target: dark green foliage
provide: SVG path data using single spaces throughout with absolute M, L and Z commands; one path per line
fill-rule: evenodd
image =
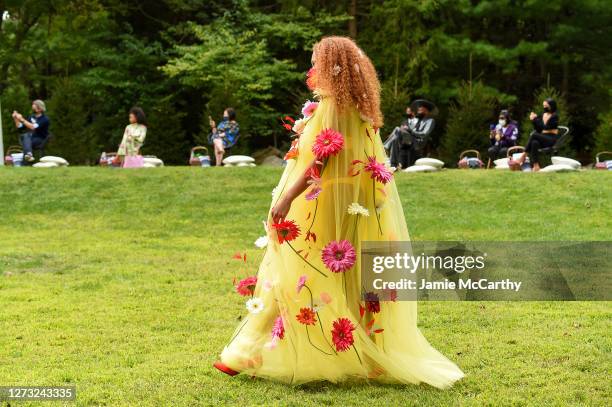
M 605 114 L 602 114 L 600 118 L 601 124 L 598 128 L 595 135 L 595 154 L 602 151 L 612 151 L 612 109 Z
M 48 152 L 64 156 L 74 163 L 94 163 L 101 151 L 115 151 L 127 121 L 127 111 L 134 105 L 141 105 L 150 118 L 150 130 L 143 152 L 160 156 L 168 163 L 185 163 L 191 146 L 206 143 L 209 115 L 219 122 L 224 107 L 236 107 L 243 136 L 235 151 L 247 152 L 272 144 L 285 147 L 289 139 L 277 120 L 285 114 L 296 115 L 308 93 L 303 83 L 313 43 L 324 35 L 353 33 L 378 68 L 383 90 L 384 136 L 402 120 L 405 107 L 415 96 L 433 99 L 440 109 L 432 147 L 433 154 L 454 159 L 458 148 L 486 146 L 487 124 L 495 120 L 498 108 L 511 108 L 515 119 L 522 124 L 531 109 L 542 102 L 534 90 L 552 84 L 566 100 L 560 120 L 572 128 L 571 154 L 588 158 L 602 136 L 595 131 L 609 109 L 612 74 L 609 39 L 612 35 L 612 8 L 607 0 L 485 0 L 481 1 L 431 0 L 348 1 L 330 2 L 285 0 L 274 2 L 262 0 L 164 0 L 135 3 L 114 0 L 0 1 L 0 12 L 8 10 L 10 18 L 0 22 L 0 91 L 6 146 L 18 142 L 9 114 L 15 109 L 27 114 L 32 98 L 47 99 L 54 137 Z M 479 105 L 483 110 L 465 105 L 464 81 L 481 82 L 479 91 L 497 100 L 496 106 Z M 462 122 L 473 126 L 461 130 Z M 521 129 L 526 136 L 530 128 Z
M 489 146 L 488 131 L 488 125 L 492 122 L 491 118 L 495 113 L 497 100 L 480 81 L 473 83 L 465 82 L 461 87 L 455 102 L 451 104 L 446 132 L 443 142 L 443 149 L 446 162 L 453 163 L 457 162 L 462 151 L 472 149 L 480 151 L 483 162 L 486 157 L 486 151 Z

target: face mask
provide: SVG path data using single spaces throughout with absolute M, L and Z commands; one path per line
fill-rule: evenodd
M 225 121 L 229 121 L 229 116 L 223 116 L 223 120 Z
M 500 124 L 498 125 L 505 126 L 506 124 L 506 120 L 500 119 L 498 123 Z
M 547 113 L 550 112 L 550 108 L 549 107 L 545 107 L 544 106 L 543 111 Z
M 421 118 L 425 117 L 426 116 L 422 113 L 418 113 L 417 112 L 416 117 L 420 119 Z

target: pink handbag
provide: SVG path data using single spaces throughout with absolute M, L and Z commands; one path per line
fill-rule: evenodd
M 128 156 L 126 155 L 124 158 L 123 168 L 142 168 L 144 164 L 144 159 L 142 155 Z

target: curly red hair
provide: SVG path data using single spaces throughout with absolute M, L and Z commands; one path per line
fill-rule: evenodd
M 371 61 L 352 39 L 338 36 L 324 37 L 314 46 L 313 51 L 315 55 L 314 65 L 316 88 L 321 94 L 334 97 L 338 106 L 341 110 L 352 106 L 356 108 L 364 118 L 371 122 L 374 128 L 380 128 L 383 124 L 383 118 L 380 108 L 380 83 L 375 69 Z

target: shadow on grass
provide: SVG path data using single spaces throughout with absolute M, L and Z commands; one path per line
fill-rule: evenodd
M 415 391 L 432 394 L 442 393 L 446 393 L 449 389 L 439 389 L 424 383 L 416 384 L 398 384 L 384 383 L 362 379 L 352 379 L 341 382 L 335 383 L 323 380 L 293 385 L 256 377 L 249 377 L 245 375 L 239 375 L 232 380 L 240 380 L 242 384 L 248 384 L 253 383 L 262 384 L 281 389 L 285 388 L 302 391 L 309 394 L 323 394 L 328 392 L 357 390 L 361 391 L 365 388 L 380 390 Z M 460 390 L 462 386 L 462 381 L 458 381 L 452 388 L 455 390 Z

